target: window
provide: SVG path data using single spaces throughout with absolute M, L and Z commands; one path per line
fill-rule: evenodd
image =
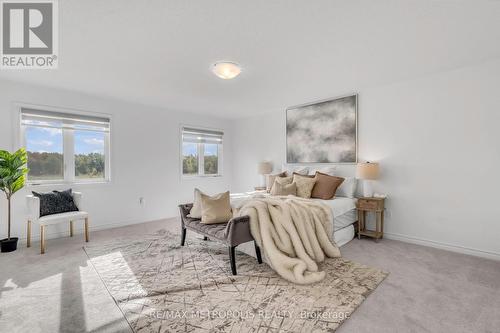
M 222 173 L 222 150 L 223 132 L 220 131 L 182 127 L 182 147 L 181 151 L 182 171 L 182 176 L 220 176 Z
M 24 108 L 21 108 L 21 129 L 23 144 L 26 148 L 28 155 L 28 182 L 33 183 L 89 182 L 98 181 L 110 180 L 109 165 L 110 118 L 97 117 Z

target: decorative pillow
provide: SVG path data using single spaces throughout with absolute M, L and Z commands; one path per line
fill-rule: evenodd
M 328 200 L 333 198 L 337 189 L 342 183 L 344 180 L 344 178 L 333 176 L 328 175 L 317 171 L 315 176 L 316 182 L 313 188 L 311 195 L 312 198 L 317 198 L 325 200 Z
M 354 198 L 356 190 L 357 184 L 357 179 L 352 177 L 346 177 L 343 182 L 338 188 L 336 192 L 336 196 L 346 197 L 350 198 Z
M 316 181 L 316 177 L 304 176 L 296 174 L 294 174 L 293 179 L 293 183 L 295 183 L 297 187 L 297 196 L 304 198 L 309 198 L 311 197 L 311 193 Z
M 299 174 L 306 175 L 307 175 L 309 171 L 309 167 L 305 166 L 293 166 L 285 164 L 283 164 L 282 167 L 282 171 L 285 172 L 286 172 L 287 176 L 289 176 L 293 175 L 294 172 Z
M 296 184 L 294 183 L 283 185 L 278 182 L 275 182 L 272 187 L 270 194 L 273 195 L 279 196 L 296 195 L 297 189 Z
M 288 185 L 292 183 L 293 181 L 293 177 L 291 176 L 289 177 L 276 177 L 274 182 L 275 184 L 277 182 L 281 185 Z M 274 184 L 273 185 L 271 188 L 270 192 L 272 192 L 272 188 L 273 186 L 274 188 Z
M 298 176 L 312 178 L 316 177 L 315 176 L 314 174 L 312 175 L 310 175 L 306 174 L 306 175 L 295 172 L 291 175 L 293 176 L 297 175 Z
M 267 184 L 266 188 L 268 192 L 270 191 L 273 186 L 274 182 L 277 177 L 286 177 L 286 172 L 282 172 L 278 174 L 273 174 L 267 175 L 267 180 L 266 184 Z
M 198 219 L 201 218 L 201 194 L 202 192 L 197 188 L 195 188 L 194 191 L 194 198 L 193 205 L 188 216 L 189 217 Z
M 32 194 L 40 199 L 40 217 L 50 215 L 63 213 L 75 211 L 78 211 L 78 208 L 74 202 L 72 195 L 72 189 L 69 189 L 65 191 L 55 191 L 48 193 L 38 193 L 32 190 Z
M 209 196 L 202 193 L 200 194 L 201 200 L 201 208 L 202 210 L 201 223 L 208 224 L 226 223 L 232 218 L 232 214 L 230 202 L 230 193 L 229 191 L 222 193 L 213 196 Z
M 310 174 L 313 175 L 315 175 L 317 171 L 318 172 L 332 176 L 335 176 L 336 166 L 323 166 L 325 167 L 318 168 L 314 168 L 310 170 Z

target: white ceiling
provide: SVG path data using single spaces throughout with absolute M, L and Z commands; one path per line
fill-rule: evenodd
M 117 98 L 149 105 L 233 118 L 246 116 L 355 91 L 361 92 L 364 87 L 395 82 L 449 69 L 470 65 L 500 57 L 500 1 L 416 0 L 347 0 L 343 1 L 331 0 L 274 1 L 264 0 L 145 0 L 61 0 L 60 5 L 60 61 L 58 71 L 0 71 L 0 78 L 23 81 Z M 242 75 L 233 80 L 221 80 L 209 71 L 210 64 L 218 60 L 238 61 L 243 67 Z

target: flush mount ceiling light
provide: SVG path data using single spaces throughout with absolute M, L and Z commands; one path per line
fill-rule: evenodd
M 241 72 L 241 66 L 235 62 L 231 62 L 221 61 L 222 62 L 217 62 L 212 66 L 212 70 L 214 74 L 223 79 L 232 79 L 239 75 Z

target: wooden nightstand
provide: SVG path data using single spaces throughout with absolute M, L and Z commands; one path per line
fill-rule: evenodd
M 383 238 L 384 211 L 384 206 L 385 198 L 365 197 L 358 199 L 357 205 L 358 215 L 358 239 L 364 236 L 375 238 L 376 243 L 381 238 Z M 371 212 L 375 213 L 376 217 L 376 230 L 374 231 L 366 229 L 366 212 Z

